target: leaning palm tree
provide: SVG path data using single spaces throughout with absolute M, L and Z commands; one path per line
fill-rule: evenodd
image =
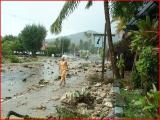
M 57 34 L 61 32 L 62 28 L 62 24 L 63 20 L 67 18 L 78 6 L 80 2 L 81 1 L 69 1 L 65 2 L 65 3 L 59 15 L 55 21 L 51 26 L 51 32 Z M 117 66 L 116 65 L 116 61 L 114 53 L 114 49 L 112 40 L 111 29 L 110 23 L 109 10 L 108 2 L 106 1 L 104 1 L 104 5 L 105 17 L 106 25 L 105 25 L 108 37 L 109 51 L 110 49 L 111 59 L 112 66 L 113 70 L 114 75 L 115 73 L 116 78 L 119 78 L 120 77 Z M 93 1 L 89 0 L 86 5 L 86 7 L 87 9 L 91 7 L 92 6 L 92 2 Z

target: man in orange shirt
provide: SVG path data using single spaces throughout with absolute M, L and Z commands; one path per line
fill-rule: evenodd
M 61 86 L 63 82 L 63 85 L 67 84 L 66 83 L 65 79 L 66 81 L 66 77 L 68 69 L 68 65 L 67 61 L 63 55 L 59 63 L 59 68 L 61 76 L 61 80 L 60 85 Z

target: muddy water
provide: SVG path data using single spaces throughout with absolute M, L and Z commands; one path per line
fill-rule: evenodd
M 67 85 L 64 87 L 59 87 L 59 81 L 55 81 L 55 80 L 59 74 L 58 65 L 55 58 L 53 59 L 49 58 L 45 60 L 40 62 L 31 63 L 11 64 L 3 65 L 2 68 L 4 71 L 2 74 L 2 116 L 6 118 L 8 111 L 13 110 L 19 113 L 23 114 L 27 114 L 33 117 L 45 118 L 48 115 L 55 113 L 55 106 L 60 104 L 60 100 L 59 100 L 55 98 L 59 98 L 65 93 L 72 90 L 79 89 L 86 85 L 85 76 L 85 72 L 82 70 L 76 74 L 73 75 L 69 78 L 67 78 Z M 73 71 L 77 70 L 77 66 L 81 63 L 85 62 L 84 60 L 80 60 L 76 59 L 78 60 L 69 60 L 69 67 L 74 69 L 68 71 L 73 73 Z M 38 84 L 40 80 L 44 80 L 42 79 L 49 81 L 49 84 L 39 87 L 40 85 Z M 41 106 L 45 107 L 43 108 L 45 109 L 36 109 Z

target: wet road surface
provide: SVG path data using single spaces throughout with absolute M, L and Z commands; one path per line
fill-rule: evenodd
M 18 113 L 23 114 L 27 114 L 31 116 L 32 117 L 44 118 L 49 115 L 53 113 L 55 113 L 55 106 L 60 104 L 60 100 L 61 96 L 67 92 L 67 91 L 78 90 L 87 85 L 87 81 L 85 81 L 85 71 L 82 69 L 77 69 L 81 62 L 82 63 L 86 63 L 86 61 L 84 60 L 79 59 L 73 60 L 69 59 L 69 67 L 70 69 L 68 73 L 72 75 L 67 79 L 67 85 L 64 87 L 60 87 L 59 84 L 60 81 L 55 81 L 59 75 L 59 73 L 57 59 L 49 58 L 47 59 L 33 63 L 23 63 L 2 65 L 3 72 L 2 73 L 2 100 L 1 98 L 2 104 L 2 117 L 6 117 L 7 113 L 12 110 Z M 46 84 L 40 84 L 40 81 L 47 81 Z

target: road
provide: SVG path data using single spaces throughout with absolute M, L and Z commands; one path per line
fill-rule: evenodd
M 2 104 L 2 117 L 6 117 L 7 113 L 12 110 L 24 115 L 27 114 L 31 116 L 32 117 L 44 118 L 47 116 L 56 112 L 55 107 L 55 106 L 60 104 L 60 99 L 67 91 L 78 90 L 87 85 L 87 81 L 85 81 L 85 77 L 86 71 L 83 71 L 85 70 L 79 68 L 80 64 L 85 63 L 91 64 L 89 63 L 91 62 L 80 59 L 69 59 L 69 71 L 70 77 L 67 78 L 67 85 L 64 87 L 60 87 L 59 84 L 60 80 L 56 80 L 59 74 L 57 59 L 49 58 L 45 59 L 44 59 L 37 62 L 26 63 L 8 64 L 3 64 L 2 67 L 3 70 L 2 75 L 2 100 L 1 98 Z

